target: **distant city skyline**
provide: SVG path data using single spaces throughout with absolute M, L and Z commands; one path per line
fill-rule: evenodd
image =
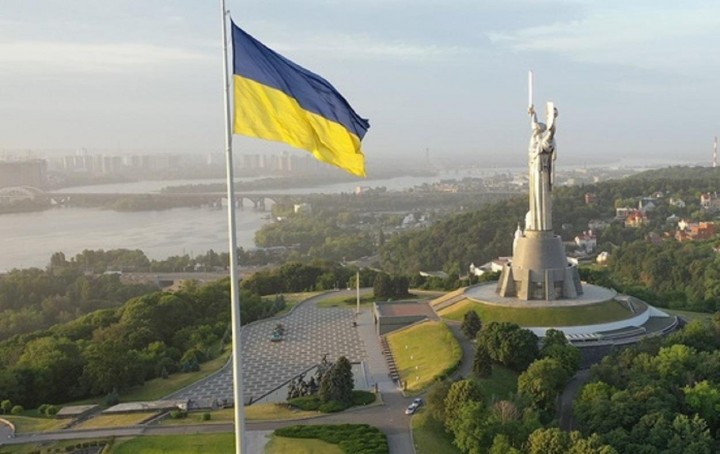
M 319 0 L 254 2 L 226 0 L 236 23 L 267 45 L 331 81 L 372 125 L 363 144 L 368 163 L 411 157 L 439 159 L 496 163 L 524 163 L 530 129 L 527 114 L 527 70 L 532 69 L 536 75 L 535 104 L 542 117 L 545 101 L 553 100 L 558 108 L 558 154 L 568 163 L 658 160 L 673 163 L 711 163 L 714 136 L 719 135 L 717 75 L 720 63 L 714 44 L 720 41 L 720 4 L 710 1 L 670 2 L 572 1 L 491 1 Z M 0 26 L 0 59 L 5 63 L 0 78 L 0 152 L 87 150 L 117 152 L 222 152 L 223 132 L 219 2 L 165 1 L 144 2 L 136 0 L 111 2 L 38 0 L 4 5 Z M 235 137 L 237 152 L 280 152 L 288 146 Z

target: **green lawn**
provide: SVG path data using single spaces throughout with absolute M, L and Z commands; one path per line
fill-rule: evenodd
M 420 411 L 413 416 L 411 420 L 416 454 L 462 454 L 452 443 L 452 436 L 446 432 L 442 424 L 436 421 L 425 409 L 421 407 Z
M 421 390 L 430 384 L 458 363 L 463 355 L 459 344 L 447 326 L 441 322 L 428 321 L 387 335 L 388 344 L 393 354 L 401 380 L 407 381 L 407 391 L 414 392 Z
M 171 374 L 167 379 L 157 378 L 148 381 L 142 386 L 132 388 L 122 393 L 120 397 L 121 402 L 144 401 L 158 400 L 195 382 L 215 372 L 223 367 L 227 362 L 230 355 L 229 349 L 216 358 L 200 365 L 200 370 L 196 372 Z
M 145 436 L 118 441 L 110 451 L 110 454 L 161 454 L 165 453 L 180 454 L 227 454 L 235 451 L 234 433 L 223 433 L 221 434 L 201 434 L 157 436 Z
M 308 292 L 290 293 L 286 293 L 282 294 L 285 299 L 286 307 L 281 311 L 274 315 L 279 316 L 287 314 L 291 309 L 299 303 L 305 300 L 323 293 L 321 290 L 317 292 Z M 275 296 L 267 296 L 262 298 L 265 301 L 274 301 Z
M 711 320 L 714 314 L 712 313 L 694 312 L 682 310 L 669 309 L 665 308 L 658 308 L 661 310 L 669 314 L 678 316 L 683 318 L 687 320 L 688 322 L 696 320 Z
M 595 324 L 627 319 L 634 315 L 627 308 L 617 301 L 611 301 L 580 307 L 545 307 L 541 308 L 523 307 L 506 307 L 479 303 L 466 299 L 438 312 L 440 316 L 452 320 L 461 321 L 468 310 L 474 310 L 485 324 L 492 321 L 501 322 L 514 322 L 521 326 L 554 326 L 559 327 L 586 324 Z
M 272 403 L 261 403 L 245 407 L 245 417 L 247 421 L 294 420 L 323 415 L 323 413 L 313 411 L 291 410 L 285 405 L 279 405 Z M 230 422 L 234 421 L 234 409 L 230 408 L 213 411 L 209 411 L 211 418 L 209 421 L 202 421 L 202 415 L 207 412 L 193 412 L 189 414 L 187 418 L 179 419 L 165 418 L 159 423 L 162 425 L 186 425 L 219 422 Z
M 479 383 L 488 402 L 493 401 L 495 397 L 500 400 L 508 398 L 510 394 L 517 392 L 517 388 L 518 374 L 510 369 L 497 365 L 493 365 L 493 370 L 491 378 L 481 379 L 477 379 L 478 384 Z
M 265 454 L 344 454 L 344 452 L 338 445 L 332 444 L 316 439 L 311 439 L 289 438 L 277 436 L 273 436 L 269 443 L 266 445 Z
M 320 308 L 337 307 L 347 307 L 351 308 L 356 306 L 357 302 L 357 295 L 349 296 L 337 295 L 335 296 L 329 296 L 318 302 L 316 306 Z M 424 299 L 438 292 L 422 292 L 412 291 L 408 296 L 397 299 L 403 301 L 407 300 Z M 371 304 L 377 301 L 373 293 L 361 293 L 360 304 L 363 306 Z
M 6 415 L 1 416 L 15 425 L 17 433 L 27 433 L 38 432 L 55 431 L 61 429 L 71 421 L 67 420 L 61 420 L 53 418 L 41 417 Z
M 100 415 L 87 420 L 73 427 L 73 429 L 89 429 L 115 427 L 120 427 L 137 425 L 157 414 L 157 412 L 138 412 L 140 413 L 118 414 L 114 414 Z
M 58 452 L 66 452 L 66 448 L 71 446 L 76 447 L 79 445 L 92 446 L 97 446 L 101 440 L 65 440 L 67 441 L 62 441 L 46 443 L 31 443 L 11 445 L 7 445 L 0 447 L 0 453 L 5 454 L 42 454 Z
M 357 302 L 356 296 L 350 296 L 336 295 L 334 296 L 329 296 L 323 299 L 316 304 L 316 307 L 320 308 L 341 307 L 346 307 L 351 308 L 356 306 Z M 361 305 L 366 305 L 371 304 L 376 300 L 371 292 L 370 294 L 361 294 Z

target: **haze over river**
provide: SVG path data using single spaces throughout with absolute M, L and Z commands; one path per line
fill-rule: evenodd
M 0 215 L 0 272 L 15 268 L 46 267 L 53 252 L 62 251 L 69 258 L 86 249 L 142 249 L 150 259 L 163 259 L 170 256 L 188 254 L 194 256 L 212 249 L 219 252 L 228 250 L 226 209 L 196 208 L 181 208 L 157 211 L 121 212 L 96 208 L 57 208 L 44 211 Z M 384 186 L 391 190 L 409 188 L 422 183 L 469 176 L 464 173 L 460 175 L 453 173 L 433 177 L 400 177 L 383 180 L 364 180 L 307 188 L 259 191 L 263 193 L 331 193 L 352 192 L 358 185 L 375 187 Z M 154 193 L 167 186 L 187 184 L 220 183 L 225 180 L 181 180 L 177 181 L 151 181 L 66 188 L 59 191 L 65 193 Z M 254 234 L 265 223 L 270 222 L 269 212 L 258 212 L 248 207 L 243 211 L 237 211 L 237 231 L 238 245 L 246 249 L 254 247 Z

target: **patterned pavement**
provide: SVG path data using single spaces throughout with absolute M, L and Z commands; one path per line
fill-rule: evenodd
M 283 317 L 259 321 L 242 327 L 242 333 L 244 398 L 246 402 L 251 399 L 256 400 L 294 377 L 318 364 L 325 353 L 330 362 L 344 355 L 352 362 L 367 362 L 367 356 L 364 345 L 358 333 L 358 328 L 352 325 L 355 318 L 354 309 L 344 308 L 317 308 L 315 303 L 326 295 L 319 295 L 304 302 L 289 314 Z M 228 363 L 220 372 L 174 394 L 167 398 L 191 399 L 199 404 L 215 400 L 233 402 L 232 369 Z M 277 323 L 282 323 L 285 329 L 284 341 L 271 342 L 270 337 Z

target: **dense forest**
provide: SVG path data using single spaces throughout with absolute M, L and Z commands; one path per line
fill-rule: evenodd
M 34 407 L 43 403 L 58 403 L 103 394 L 141 384 L 146 380 L 182 371 L 196 370 L 201 363 L 218 355 L 228 335 L 230 312 L 229 279 L 201 286 L 190 283 L 174 293 L 156 291 L 130 299 L 119 307 L 97 310 L 66 323 L 57 324 L 48 329 L 12 337 L 0 343 L 0 397 L 27 407 Z M 256 294 L 242 291 L 241 317 L 244 324 L 271 315 L 284 307 L 282 299 L 265 302 Z
M 720 261 L 715 251 L 717 240 L 696 241 L 679 243 L 664 233 L 673 233 L 677 227 L 666 220 L 671 215 L 694 221 L 713 220 L 717 213 L 700 208 L 699 197 L 702 192 L 714 192 L 720 185 L 720 169 L 675 167 L 640 173 L 624 179 L 583 186 L 556 188 L 553 198 L 553 229 L 567 242 L 588 228 L 589 220 L 602 220 L 610 225 L 597 233 L 599 250 L 609 252 L 612 256 L 606 269 L 588 268 L 581 270 L 584 280 L 613 287 L 663 306 L 708 311 L 720 309 L 720 286 L 716 284 L 720 271 Z M 499 202 L 471 213 L 464 213 L 444 219 L 428 228 L 389 236 L 380 248 L 382 266 L 385 271 L 411 274 L 421 270 L 443 270 L 451 274 L 464 274 L 470 263 L 481 264 L 500 256 L 510 255 L 514 231 L 522 221 L 527 210 L 526 197 L 517 197 L 511 200 Z M 657 207 L 648 216 L 648 223 L 638 228 L 626 227 L 614 218 L 616 207 L 637 207 L 640 200 L 658 192 L 663 196 L 656 200 Z M 684 200 L 686 207 L 671 206 L 668 202 L 670 198 Z M 596 203 L 585 204 L 585 193 L 595 194 Z
M 449 438 L 462 453 L 519 454 L 573 453 L 578 454 L 708 454 L 720 452 L 720 387 L 717 382 L 720 372 L 720 313 L 710 321 L 695 321 L 669 336 L 649 338 L 636 345 L 617 349 L 591 369 L 589 382 L 582 387 L 573 405 L 575 420 L 572 431 L 559 430 L 557 411 L 568 411 L 559 404 L 558 397 L 576 371 L 581 357 L 577 348 L 570 345 L 560 331 L 550 330 L 539 351 L 533 334 L 515 325 L 488 323 L 477 334 L 472 376 L 456 381 L 441 381 L 434 384 L 426 396 L 428 417 L 444 428 Z M 516 392 L 490 396 L 488 390 L 496 387 L 483 380 L 499 373 L 498 364 L 519 372 Z
M 0 302 L 4 308 L 1 320 L 18 332 L 4 332 L 0 342 L 0 401 L 6 399 L 29 408 L 45 403 L 55 404 L 124 390 L 153 378 L 197 369 L 201 363 L 217 356 L 229 340 L 230 294 L 228 278 L 202 286 L 187 280 L 178 291 L 160 292 L 154 287 L 121 284 L 118 274 L 91 275 L 78 272 L 78 267 L 107 263 L 110 257 L 123 255 L 123 251 L 86 251 L 69 262 L 56 253 L 48 270 L 16 270 L 0 279 Z M 285 308 L 285 300 L 278 293 L 330 289 L 344 287 L 354 280 L 356 269 L 343 267 L 334 262 L 290 263 L 260 272 L 241 282 L 241 319 L 244 324 L 272 316 Z M 363 270 L 360 275 L 362 286 L 371 286 L 376 282 L 395 283 L 390 295 L 407 294 L 407 279 L 390 277 L 372 270 Z M 22 317 L 38 311 L 39 323 Z M 141 258 L 142 253 L 125 251 L 130 257 Z
M 663 340 L 657 338 L 646 341 L 634 347 L 619 350 L 592 368 L 592 381 L 584 387 L 575 403 L 574 410 L 581 431 L 586 434 L 596 434 L 605 443 L 615 448 L 620 453 L 656 453 L 677 454 L 718 452 L 720 429 L 720 390 L 717 379 L 720 374 L 720 319 L 716 316 L 711 324 L 696 321 Z
M 77 268 L 65 267 L 52 267 L 47 270 L 34 269 L 14 270 L 0 277 L 0 341 L 16 335 L 34 331 L 72 320 L 91 311 L 118 306 L 130 298 L 156 290 L 156 286 L 141 284 L 123 284 L 117 274 L 87 275 Z

